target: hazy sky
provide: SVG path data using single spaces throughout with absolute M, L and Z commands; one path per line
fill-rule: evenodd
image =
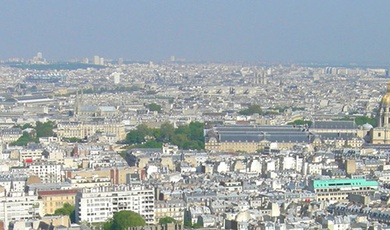
M 61 60 L 97 56 L 116 59 L 120 57 L 130 60 L 167 60 L 171 55 L 196 61 L 245 61 L 256 62 L 260 61 L 281 62 L 331 62 L 390 63 L 390 0 L 364 1 L 354 0 L 332 1 L 301 0 L 297 1 L 255 0 L 251 1 L 205 0 L 190 1 L 182 0 L 173 1 L 167 0 L 145 1 L 137 0 L 131 1 L 65 0 L 67 1 L 0 0 L 1 11 L 0 16 L 0 59 L 19 57 L 30 58 L 40 51 L 49 60 Z

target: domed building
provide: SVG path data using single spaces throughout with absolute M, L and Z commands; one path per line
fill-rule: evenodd
M 390 81 L 387 88 L 387 92 L 383 97 L 381 101 L 378 113 L 378 127 L 372 128 L 369 133 L 369 142 L 372 144 L 390 144 Z

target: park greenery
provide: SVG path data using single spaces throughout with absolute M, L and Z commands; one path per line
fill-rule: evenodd
M 184 222 L 184 226 L 190 228 L 200 228 L 204 227 L 202 225 L 198 223 L 192 224 L 193 223 L 189 220 L 188 220 Z
M 159 114 L 161 111 L 162 107 L 159 105 L 155 103 L 152 103 L 148 105 L 147 108 L 151 111 L 157 111 Z
M 250 105 L 248 108 L 240 111 L 239 112 L 240 115 L 245 115 L 247 116 L 255 114 L 261 114 L 259 115 L 263 114 L 263 112 L 260 106 L 258 105 Z
M 377 126 L 377 122 L 375 118 L 364 116 L 360 116 L 352 117 L 346 116 L 340 119 L 335 119 L 338 120 L 354 120 L 356 125 L 363 125 L 367 123 L 373 125 L 371 126 L 375 127 Z
M 161 148 L 164 143 L 169 143 L 177 146 L 181 149 L 204 149 L 204 136 L 203 134 L 204 124 L 199 122 L 192 122 L 188 125 L 183 125 L 176 128 L 170 123 L 167 122 L 162 124 L 160 128 L 150 128 L 143 124 L 139 125 L 136 129 L 129 132 L 126 137 L 125 143 L 131 145 L 131 148 Z
M 84 141 L 83 139 L 78 138 L 74 137 L 68 138 L 63 137 L 62 140 L 70 143 L 80 143 Z
M 289 122 L 288 125 L 305 125 L 307 124 L 310 128 L 313 122 L 308 120 L 304 120 L 298 119 L 296 120 L 292 121 L 294 122 Z
M 11 145 L 20 146 L 26 146 L 28 143 L 33 142 L 38 143 L 40 137 L 49 137 L 54 135 L 54 131 L 53 130 L 55 127 L 55 123 L 51 121 L 45 122 L 44 123 L 37 121 L 35 125 L 36 126 L 29 125 L 31 124 L 26 124 L 22 126 L 16 126 L 23 130 L 29 129 L 33 129 L 30 132 L 24 131 L 23 132 L 22 136 L 16 141 L 11 143 Z
M 60 216 L 62 215 L 69 216 L 71 223 L 75 223 L 75 206 L 68 203 L 66 203 L 60 208 L 55 210 L 54 214 L 51 215 L 54 216 Z
M 118 212 L 113 215 L 113 218 L 104 223 L 103 228 L 105 230 L 124 230 L 130 228 L 128 227 L 144 226 L 147 224 L 146 223 L 144 219 L 143 219 L 141 215 L 135 212 L 127 210 L 123 210 L 119 212 Z
M 162 225 L 164 224 L 175 223 L 177 222 L 174 218 L 170 217 L 166 216 L 168 217 L 164 217 L 159 220 L 159 224 Z

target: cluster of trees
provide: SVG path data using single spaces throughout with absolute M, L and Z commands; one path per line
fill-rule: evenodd
M 60 208 L 55 210 L 54 214 L 48 216 L 58 216 L 65 215 L 70 217 L 71 223 L 76 223 L 75 218 L 75 206 L 68 203 L 66 203 Z
M 377 126 L 377 122 L 375 118 L 364 116 L 356 116 L 355 118 L 347 116 L 343 117 L 345 118 L 338 119 L 341 120 L 354 120 L 356 125 L 363 125 L 367 123 L 373 125 L 371 126 L 375 127 Z
M 202 225 L 198 223 L 192 224 L 193 223 L 189 220 L 190 221 L 186 221 L 184 222 L 184 226 L 185 226 L 189 228 L 202 228 L 203 226 Z
M 261 114 L 259 115 L 263 114 L 263 112 L 260 106 L 258 105 L 250 105 L 248 108 L 243 110 L 239 111 L 239 114 L 248 116 L 250 115 L 257 114 Z
M 163 143 L 170 143 L 176 145 L 182 149 L 204 149 L 204 137 L 203 132 L 204 128 L 204 124 L 199 122 L 192 122 L 188 125 L 184 125 L 176 128 L 171 124 L 167 123 L 162 124 L 160 128 L 155 129 L 153 128 L 149 128 L 143 124 L 139 125 L 136 130 L 132 130 L 127 134 L 125 142 L 133 147 L 148 148 L 161 148 Z
M 145 220 L 143 219 L 141 215 L 135 212 L 128 210 L 122 210 L 122 211 L 115 213 L 112 218 L 107 221 L 103 224 L 103 229 L 106 230 L 125 230 L 131 227 L 145 226 L 146 224 Z M 159 224 L 177 223 L 175 219 L 171 217 L 164 217 L 159 220 Z
M 371 124 L 374 128 L 375 127 L 377 126 L 377 122 L 375 118 L 371 118 L 366 116 L 359 116 L 355 118 L 355 123 L 358 125 L 363 125 L 367 123 Z
M 54 132 L 53 130 L 56 126 L 54 122 L 50 121 L 44 123 L 37 121 L 35 125 L 36 126 L 29 125 L 31 124 L 26 124 L 22 126 L 16 126 L 24 130 L 28 128 L 30 128 L 34 130 L 31 132 L 24 131 L 21 137 L 16 141 L 12 143 L 11 144 L 11 145 L 22 146 L 26 146 L 28 143 L 33 142 L 38 143 L 40 137 L 48 137 L 53 136 Z
M 113 218 L 104 223 L 103 228 L 105 230 L 125 230 L 131 227 L 141 226 L 145 226 L 146 224 L 145 220 L 143 219 L 141 215 L 135 212 L 127 210 L 123 210 L 119 212 L 118 212 L 113 215 Z
M 161 111 L 162 107 L 159 105 L 155 103 L 152 103 L 148 105 L 147 108 L 151 111 L 157 111 L 159 114 Z
M 294 122 L 289 122 L 288 125 L 305 125 L 307 124 L 310 128 L 313 122 L 308 120 L 303 120 L 299 119 L 297 120 L 292 121 Z

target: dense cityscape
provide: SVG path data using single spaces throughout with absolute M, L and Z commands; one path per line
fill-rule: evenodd
M 0 139 L 1 143 L 0 170 L 0 222 L 1 229 L 216 229 L 262 230 L 313 229 L 390 229 L 390 211 L 388 204 L 390 196 L 390 101 L 389 69 L 380 67 L 339 66 L 291 64 L 197 63 L 173 56 L 162 62 L 130 62 L 121 58 L 114 60 L 98 56 L 63 62 L 50 62 L 40 52 L 30 59 L 14 58 L 0 61 Z

